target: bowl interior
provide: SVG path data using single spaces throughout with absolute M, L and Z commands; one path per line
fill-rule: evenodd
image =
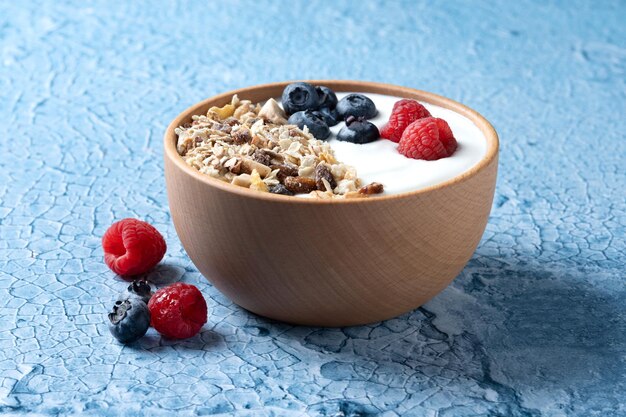
M 355 204 L 384 199 L 400 198 L 404 196 L 427 192 L 471 177 L 493 161 L 497 156 L 499 143 L 497 134 L 491 124 L 482 116 L 474 110 L 455 101 L 429 92 L 393 85 L 370 82 L 335 80 L 306 80 L 315 85 L 325 85 L 337 92 L 353 92 L 374 93 L 405 98 L 411 98 L 453 111 L 472 121 L 482 133 L 486 142 L 486 151 L 481 160 L 471 168 L 448 180 L 412 191 L 395 194 L 385 194 L 364 199 L 335 199 L 327 200 L 294 198 L 275 194 L 263 193 L 229 184 L 201 173 L 186 164 L 176 150 L 177 137 L 174 130 L 178 127 L 191 121 L 193 115 L 205 114 L 210 107 L 227 105 L 235 93 L 242 99 L 247 99 L 256 102 L 261 102 L 273 97 L 279 97 L 282 93 L 284 87 L 294 81 L 279 82 L 248 87 L 220 94 L 193 105 L 177 116 L 167 128 L 164 139 L 165 158 L 169 159 L 187 174 L 208 184 L 235 193 L 245 195 L 252 198 L 273 199 L 287 201 L 298 204 Z

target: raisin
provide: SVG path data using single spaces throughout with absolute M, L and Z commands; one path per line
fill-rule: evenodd
M 232 173 L 237 175 L 241 173 L 242 173 L 242 160 L 240 159 L 235 158 L 231 158 L 231 160 L 227 161 L 224 166 Z
M 295 194 L 294 193 L 287 189 L 284 185 L 280 184 L 276 184 L 278 185 L 271 186 L 269 189 L 270 194 L 271 193 L 285 195 L 292 196 Z
M 221 131 L 229 134 L 231 133 L 232 127 L 229 125 L 216 122 L 212 124 L 212 129 L 215 130 Z
M 270 166 L 271 162 L 271 157 L 266 152 L 261 149 L 256 149 L 252 157 L 255 161 L 267 166 Z
M 182 128 L 187 129 L 188 129 L 192 127 L 192 124 L 190 123 L 186 123 L 182 125 Z
M 383 185 L 379 183 L 374 182 L 360 188 L 358 191 L 361 194 L 369 195 L 383 193 L 384 189 Z
M 244 128 L 239 128 L 236 132 L 232 133 L 232 137 L 235 144 L 243 144 L 251 141 L 252 140 L 252 136 L 249 130 Z
M 232 127 L 238 124 L 240 124 L 239 120 L 231 116 L 222 121 L 224 123 Z
M 277 177 L 279 181 L 284 182 L 285 178 L 290 176 L 294 177 L 298 176 L 298 169 L 296 166 L 283 164 L 273 164 L 269 166 L 273 170 L 278 169 Z
M 324 191 L 328 191 L 324 183 L 324 179 L 328 182 L 331 188 L 330 192 L 337 186 L 336 182 L 332 174 L 326 165 L 322 164 L 318 164 L 315 170 L 315 180 L 318 190 Z
M 306 177 L 299 177 L 289 176 L 284 179 L 284 184 L 287 189 L 292 192 L 297 194 L 302 193 L 309 193 L 312 191 L 316 190 L 316 183 L 314 179 Z

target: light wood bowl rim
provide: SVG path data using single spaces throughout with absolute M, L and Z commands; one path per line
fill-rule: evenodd
M 490 164 L 497 157 L 499 148 L 499 141 L 497 133 L 489 121 L 476 111 L 458 102 L 443 96 L 421 90 L 389 84 L 364 81 L 340 80 L 293 80 L 255 85 L 226 92 L 208 98 L 189 107 L 182 112 L 170 123 L 165 132 L 164 139 L 164 157 L 170 160 L 179 169 L 191 177 L 208 185 L 243 197 L 297 204 L 369 204 L 377 202 L 402 199 L 408 197 L 432 192 L 470 179 Z M 195 114 L 200 114 L 198 109 L 212 102 L 228 102 L 235 93 L 242 99 L 246 99 L 246 94 L 252 91 L 276 89 L 298 81 L 303 81 L 316 85 L 325 85 L 337 92 L 364 92 L 384 94 L 400 97 L 412 98 L 456 112 L 469 119 L 477 126 L 484 136 L 487 143 L 486 153 L 478 163 L 463 173 L 443 182 L 416 190 L 395 194 L 376 196 L 366 198 L 338 199 L 296 198 L 289 196 L 260 192 L 228 183 L 201 173 L 185 163 L 176 148 L 177 137 L 174 130 Z

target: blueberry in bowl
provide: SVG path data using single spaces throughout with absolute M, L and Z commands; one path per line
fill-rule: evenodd
M 306 110 L 297 112 L 291 115 L 288 120 L 288 123 L 295 125 L 302 129 L 306 126 L 312 135 L 317 139 L 323 140 L 328 138 L 330 135 L 330 130 L 323 117 L 317 112 L 310 110 Z
M 372 123 L 361 117 L 349 116 L 345 122 L 345 126 L 342 127 L 337 136 L 337 140 L 359 144 L 363 144 L 372 142 L 378 139 L 380 136 L 378 128 Z
M 319 105 L 320 109 L 325 108 L 330 110 L 334 110 L 338 102 L 337 96 L 334 91 L 327 87 L 323 86 L 317 86 L 315 88 L 318 94 L 319 100 Z
M 363 117 L 366 119 L 374 118 L 378 113 L 375 105 L 373 101 L 365 95 L 357 93 L 351 93 L 342 98 L 337 104 L 336 109 L 338 115 L 341 120 L 345 120 L 350 116 L 359 117 Z
M 319 108 L 319 97 L 318 92 L 314 86 L 305 82 L 298 82 L 287 85 L 283 91 L 281 100 L 282 102 L 283 108 L 288 115 L 291 115 L 297 112 L 307 110 L 315 110 Z
M 333 108 L 332 110 L 326 107 L 323 107 L 319 109 L 312 112 L 322 118 L 323 118 L 327 125 L 330 127 L 334 126 L 339 123 L 339 119 L 337 114 L 335 110 Z

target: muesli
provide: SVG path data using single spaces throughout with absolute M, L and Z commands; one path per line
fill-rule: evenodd
M 259 191 L 286 195 L 307 194 L 319 198 L 346 198 L 363 197 L 384 191 L 381 184 L 362 184 L 357 175 L 355 168 L 337 161 L 328 142 L 316 139 L 305 125 L 302 129 L 287 122 L 286 115 L 275 99 L 268 99 L 263 106 L 247 100 L 240 100 L 235 94 L 229 104 L 222 107 L 211 107 L 205 115 L 193 115 L 191 124 L 179 127 L 175 131 L 178 136 L 177 149 L 185 162 L 202 173 L 227 182 Z

